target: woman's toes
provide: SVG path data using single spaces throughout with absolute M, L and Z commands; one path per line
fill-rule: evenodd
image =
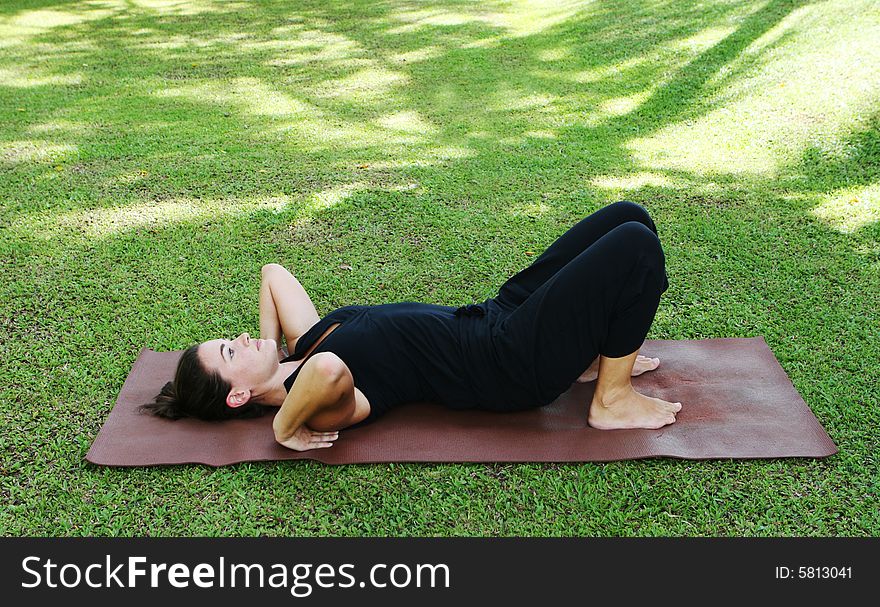
M 661 410 L 672 415 L 674 415 L 681 410 L 681 403 L 678 402 L 674 403 L 657 399 L 660 400 L 660 406 Z
M 632 375 L 636 376 L 646 372 L 656 369 L 659 364 L 659 359 L 655 358 L 650 358 L 639 355 L 636 360 L 633 367 Z

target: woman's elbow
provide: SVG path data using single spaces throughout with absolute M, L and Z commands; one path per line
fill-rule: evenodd
M 353 384 L 351 373 L 343 361 L 335 354 L 331 352 L 323 352 L 313 355 L 313 371 L 317 377 L 323 388 L 322 392 L 328 396 L 326 400 L 331 401 L 337 400 Z
M 277 413 L 273 421 L 273 432 L 276 442 L 282 444 L 291 437 L 292 434 L 289 428 L 285 426 L 281 420 L 280 416 Z

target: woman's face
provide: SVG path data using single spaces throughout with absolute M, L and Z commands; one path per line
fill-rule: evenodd
M 251 390 L 265 385 L 274 377 L 279 365 L 275 340 L 252 340 L 248 333 L 243 333 L 233 340 L 219 339 L 203 342 L 199 348 L 199 356 L 206 369 L 216 371 L 223 379 L 231 384 L 233 389 L 242 389 Z

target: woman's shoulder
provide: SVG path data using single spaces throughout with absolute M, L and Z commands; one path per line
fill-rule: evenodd
M 280 362 L 286 362 L 302 359 L 305 354 L 327 329 L 335 324 L 343 324 L 357 314 L 371 306 L 359 305 L 351 305 L 337 308 L 333 310 L 321 318 L 302 335 L 298 338 L 294 351 L 289 353 L 287 357 Z

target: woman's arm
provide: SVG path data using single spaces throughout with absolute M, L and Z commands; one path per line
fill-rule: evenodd
M 260 339 L 272 339 L 276 343 L 279 360 L 285 357 L 282 341 L 282 337 L 281 328 L 277 312 L 272 295 L 266 268 L 268 266 L 263 266 L 262 275 L 259 297 L 259 313 Z
M 282 332 L 287 344 L 288 350 L 292 352 L 299 337 L 320 320 L 317 312 L 306 291 L 294 276 L 283 266 L 272 263 L 263 266 L 261 272 L 262 277 L 261 282 L 259 307 L 260 311 L 260 335 L 262 339 L 272 339 L 276 342 L 280 357 L 284 356 L 282 348 Z
M 275 440 L 284 446 L 298 451 L 331 446 L 337 431 L 364 419 L 370 412 L 369 403 L 363 394 L 353 386 L 353 378 L 348 368 L 340 358 L 331 352 L 320 352 L 312 356 L 304 363 L 297 379 L 273 421 Z

